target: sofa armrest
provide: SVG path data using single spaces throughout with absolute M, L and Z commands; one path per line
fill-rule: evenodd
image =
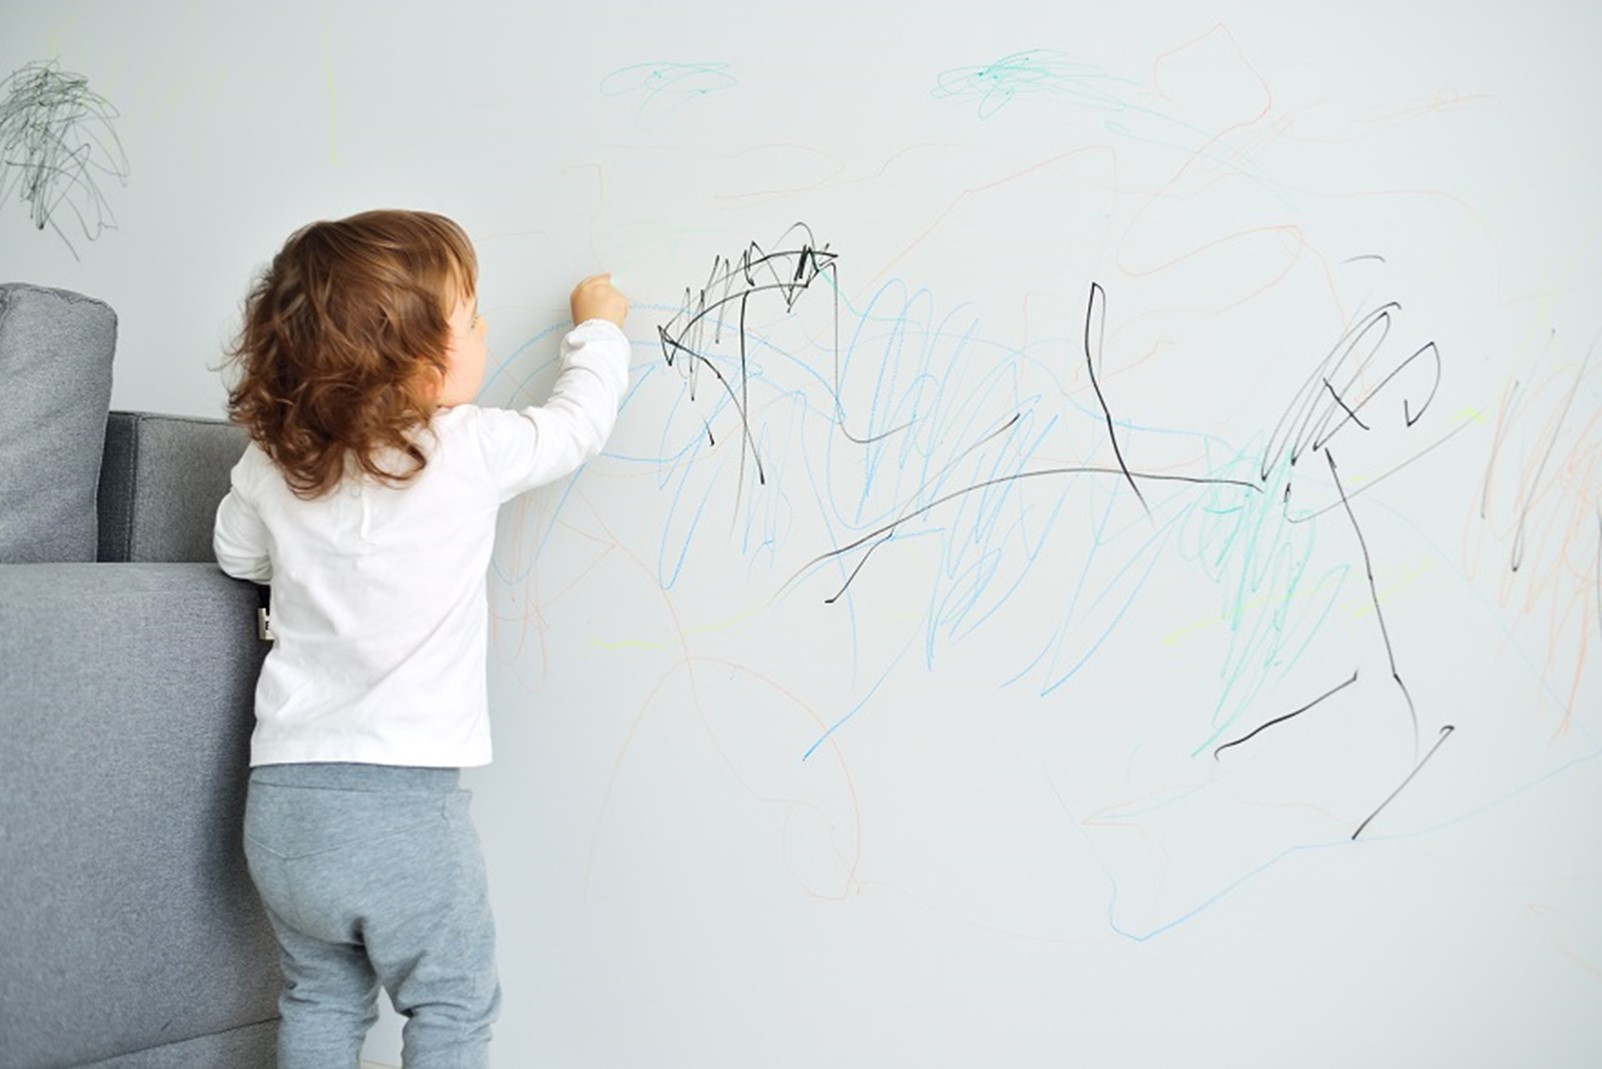
M 241 833 L 255 682 L 266 647 L 255 635 L 256 587 L 224 577 L 214 564 L 0 564 L 0 1032 L 6 1049 L 0 1065 L 74 1065 L 259 1023 L 276 1017 L 277 957 L 270 931 L 244 866 Z
M 99 560 L 131 562 L 213 562 L 212 527 L 218 503 L 229 489 L 229 473 L 249 442 L 243 429 L 221 420 L 114 411 L 108 418 L 98 497 Z

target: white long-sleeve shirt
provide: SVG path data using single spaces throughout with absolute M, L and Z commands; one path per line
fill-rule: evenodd
M 429 464 L 415 480 L 397 489 L 366 477 L 348 477 L 331 493 L 310 501 L 295 497 L 268 455 L 252 443 L 232 472 L 231 488 L 217 510 L 213 544 L 219 564 L 229 575 L 271 585 L 271 620 L 276 637 L 257 683 L 251 765 L 329 761 L 438 767 L 487 765 L 492 756 L 487 699 L 487 575 L 500 505 L 523 491 L 566 476 L 599 451 L 612 430 L 628 380 L 629 344 L 616 325 L 594 319 L 572 330 L 562 341 L 560 375 L 546 404 L 517 411 L 462 405 L 438 411 L 418 441 Z

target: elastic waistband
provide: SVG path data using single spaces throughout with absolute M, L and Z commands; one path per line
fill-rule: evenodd
M 350 763 L 295 763 L 256 766 L 251 772 L 251 782 L 267 785 L 369 791 L 448 792 L 459 788 L 460 772 L 459 768 L 436 768 Z

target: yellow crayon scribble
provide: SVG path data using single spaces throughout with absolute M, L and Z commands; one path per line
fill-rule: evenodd
M 587 643 L 591 647 L 607 651 L 636 650 L 653 651 L 669 649 L 668 643 L 638 639 L 605 640 L 591 637 Z
M 1434 569 L 1430 563 L 1425 562 L 1387 583 L 1382 587 L 1376 585 L 1375 596 L 1383 600 L 1396 591 L 1410 585 L 1423 575 Z M 1374 598 L 1365 598 L 1359 603 L 1349 605 L 1348 610 L 1354 618 L 1361 618 L 1374 612 Z
M 334 76 L 330 55 L 329 35 L 325 27 L 323 38 L 323 54 L 329 101 L 329 135 L 330 161 L 333 165 L 338 166 L 337 145 L 337 121 Z
M 1214 613 L 1179 628 L 1164 637 L 1164 645 L 1170 647 L 1178 644 L 1179 640 L 1189 636 L 1196 632 L 1224 625 L 1228 619 L 1229 613 Z M 1268 604 L 1268 596 L 1259 596 L 1241 604 L 1239 608 L 1239 612 L 1258 609 Z

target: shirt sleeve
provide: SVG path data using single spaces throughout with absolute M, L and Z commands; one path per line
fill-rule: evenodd
M 483 444 L 489 469 L 503 502 L 532 488 L 562 478 L 599 453 L 615 425 L 618 410 L 628 386 L 629 342 L 618 326 L 598 318 L 579 325 L 563 338 L 560 355 L 561 371 L 545 404 L 517 410 L 487 409 L 483 411 Z
M 251 498 L 252 470 L 263 461 L 270 462 L 253 442 L 231 472 L 229 491 L 219 504 L 214 524 L 213 545 L 218 564 L 225 573 L 236 578 L 262 583 L 270 582 L 272 574 L 268 532 Z

